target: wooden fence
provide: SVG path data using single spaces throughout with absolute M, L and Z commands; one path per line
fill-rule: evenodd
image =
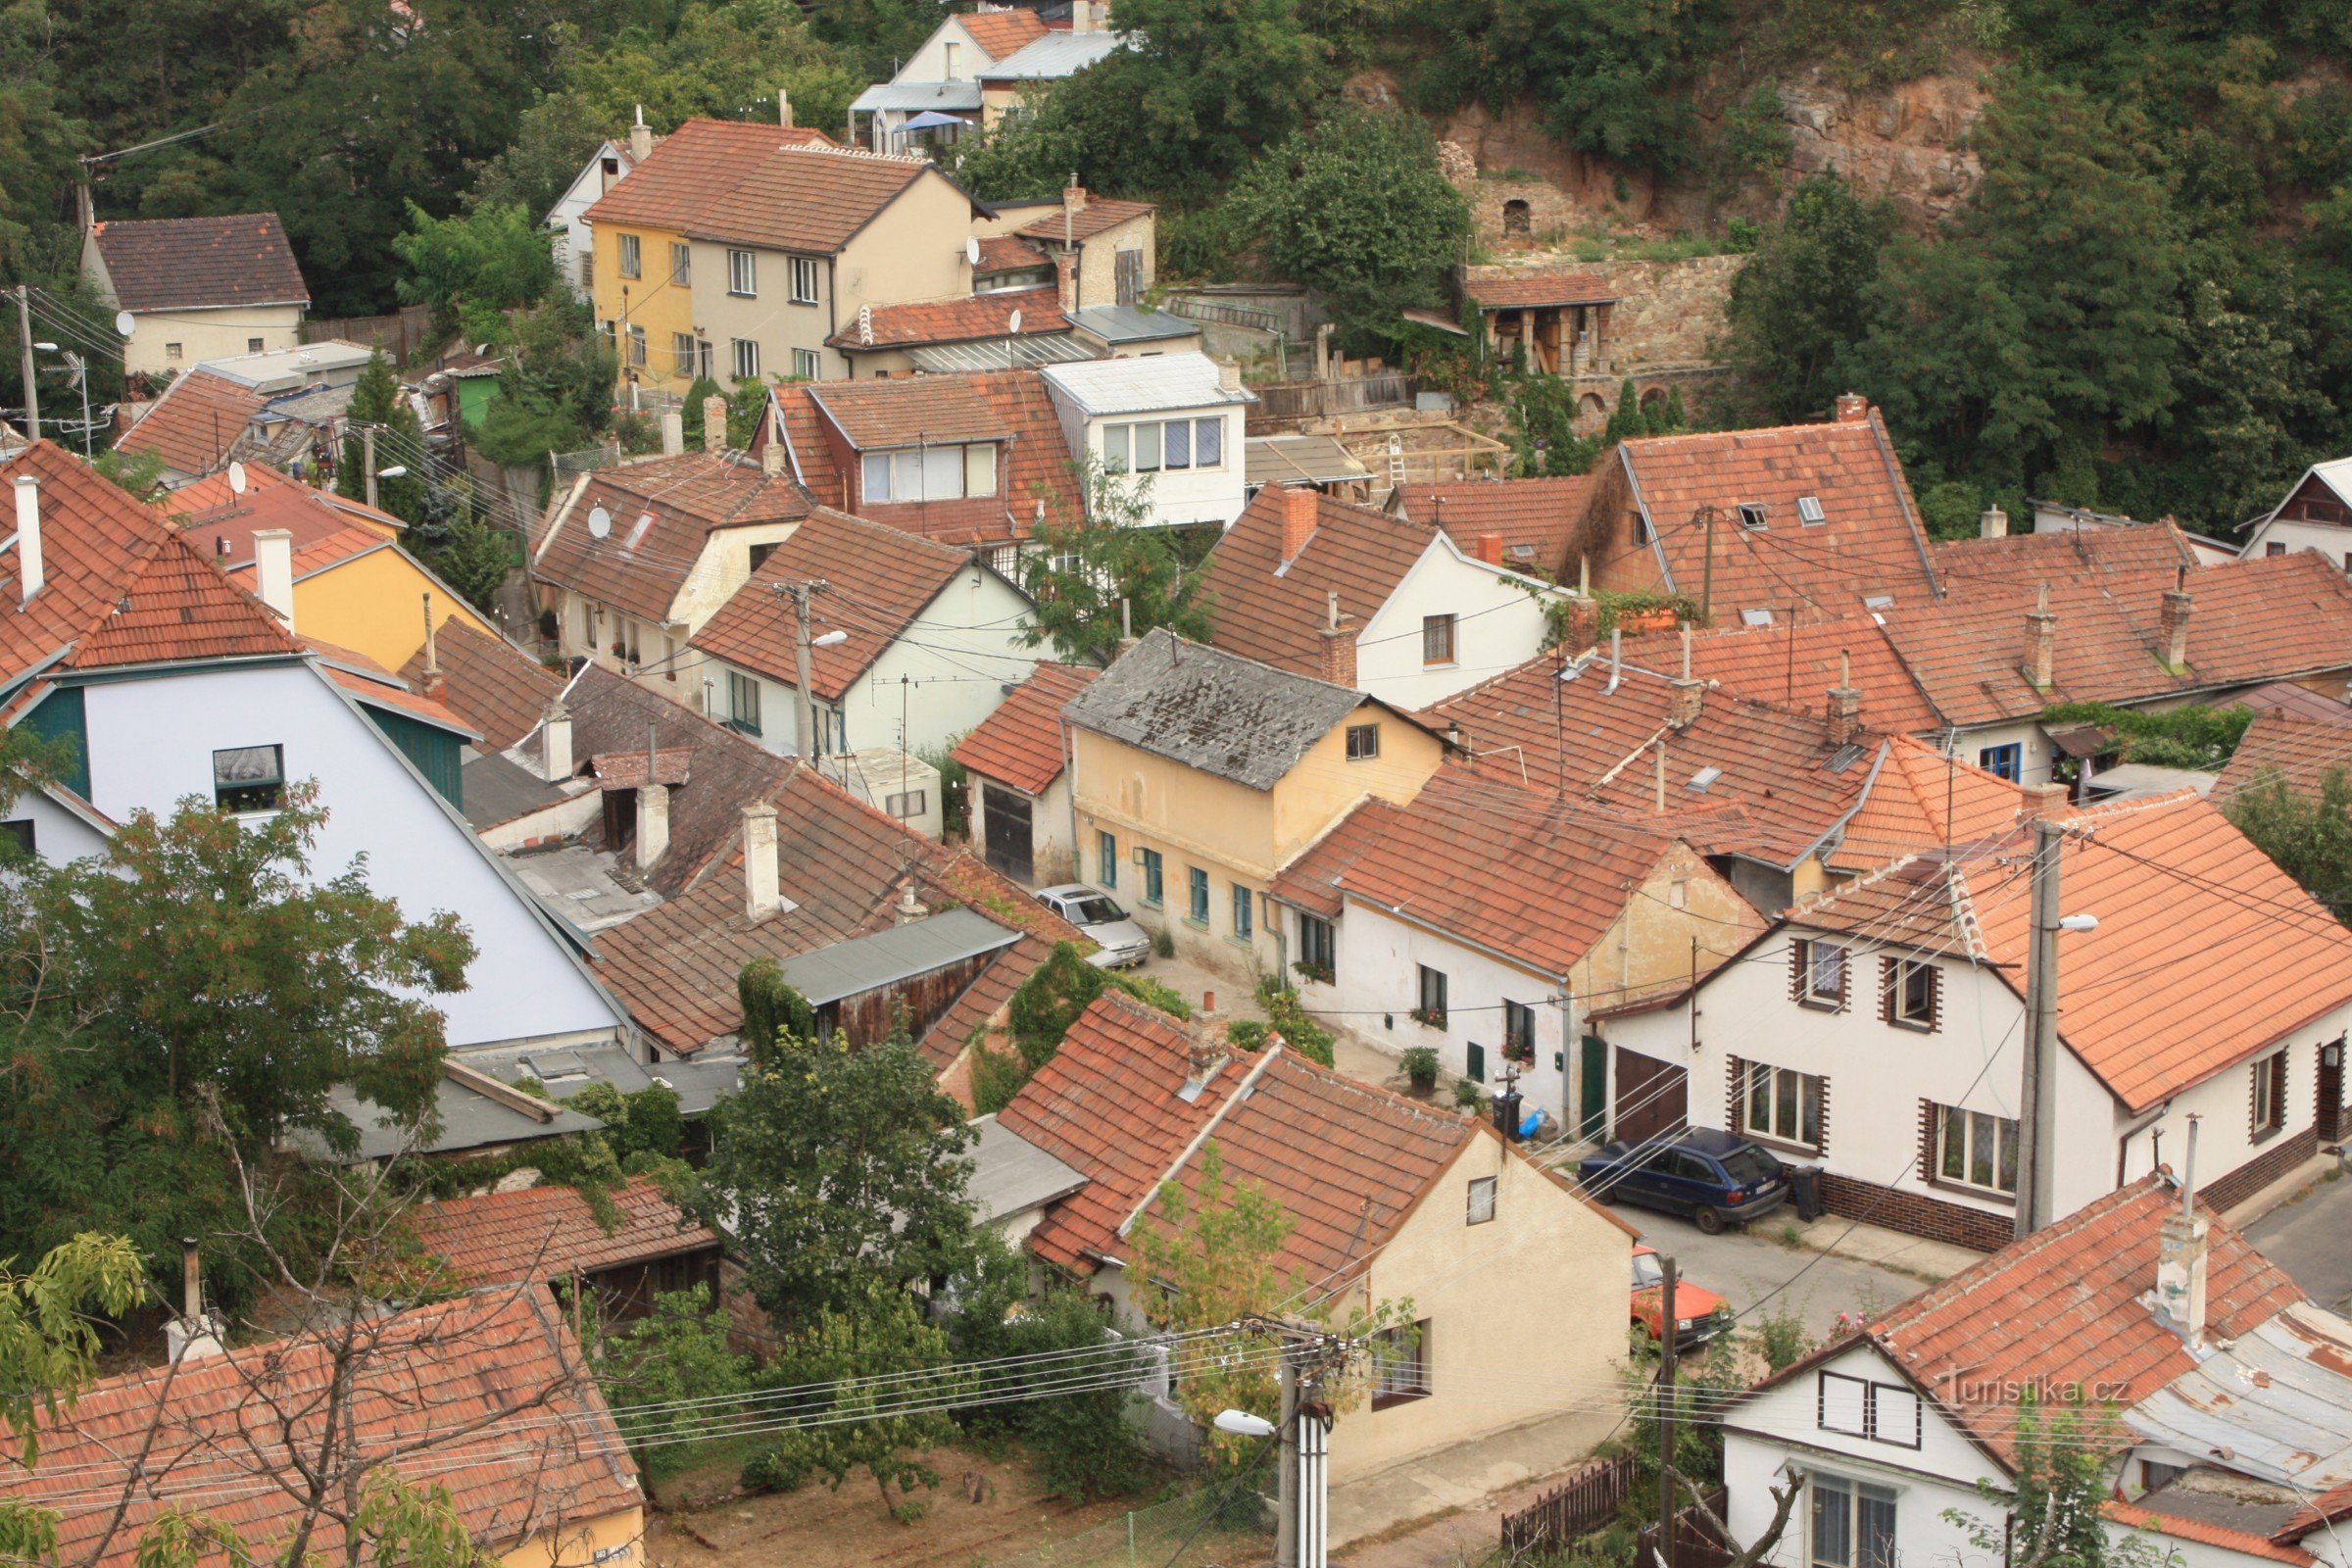
M 311 318 L 302 322 L 303 342 L 341 340 L 368 348 L 378 337 L 396 366 L 406 367 L 421 348 L 430 348 L 432 309 L 425 305 L 404 307 L 395 315 L 348 318 Z
M 1260 403 L 1250 413 L 1249 421 L 1252 426 L 1290 420 L 1323 417 L 1410 403 L 1414 394 L 1410 375 L 1396 370 L 1361 376 L 1252 386 Z
M 1504 1515 L 1501 1524 L 1501 1547 L 1506 1556 L 1523 1551 L 1558 1552 L 1571 1542 L 1612 1520 L 1623 1505 L 1636 1477 L 1635 1457 L 1629 1453 L 1591 1462 L 1522 1511 Z
M 1672 1568 L 1723 1568 L 1738 1555 L 1737 1550 L 1715 1532 L 1695 1508 L 1685 1507 L 1672 1516 Z M 1662 1568 L 1658 1550 L 1659 1531 L 1655 1525 L 1641 1530 L 1634 1561 L 1641 1568 Z M 1707 1507 L 1720 1519 L 1728 1506 L 1728 1492 L 1720 1486 L 1706 1494 Z

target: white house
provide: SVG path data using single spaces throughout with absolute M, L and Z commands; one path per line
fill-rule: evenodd
M 1085 875 L 1077 850 L 1062 708 L 1094 679 L 1098 670 L 1054 662 L 1039 662 L 1033 674 L 1010 692 L 993 714 L 959 740 L 952 755 L 970 774 L 970 835 L 989 864 L 1015 881 L 1033 885 L 1064 883 Z M 1108 869 L 1115 883 L 1115 851 Z
M 1802 1489 L 1786 1530 L 1765 1561 L 1792 1568 L 1887 1568 L 1897 1562 L 1988 1568 L 1998 1565 L 2019 1465 L 2020 1400 L 2031 1392 L 2045 1409 L 2076 1404 L 2082 1436 L 2108 1452 L 2108 1529 L 2137 1538 L 2166 1568 L 2241 1568 L 2352 1563 L 2333 1524 L 2352 1509 L 2352 1462 L 2339 1438 L 2352 1411 L 2352 1323 L 2310 1304 L 2292 1282 L 2238 1236 L 2182 1196 L 2169 1172 L 2153 1173 L 2013 1245 L 1753 1387 L 1721 1410 L 1730 1531 L 1743 1544 L 1760 1540 L 1774 1515 L 1773 1489 Z
M 1991 1250 L 2013 1234 L 2023 1067 L 2032 839 L 2025 825 L 1975 842 L 1917 854 L 1792 908 L 1781 922 L 1670 1006 L 1603 1020 L 1613 1054 L 1615 1132 L 1624 1137 L 1637 1095 L 1696 1126 L 1730 1128 L 1822 1171 L 1822 1197 L 1833 1210 L 1921 1235 Z M 2180 1154 L 2191 1117 L 2202 1120 L 2200 1167 L 2215 1204 L 2226 1208 L 2288 1173 L 2345 1131 L 2342 1051 L 2352 1020 L 2352 937 L 2216 810 L 2187 792 L 2088 809 L 2070 817 L 2058 863 L 2063 911 L 2096 917 L 2097 927 L 2061 936 L 2060 1000 L 2054 1215 L 2078 1210 Z
M 1307 1007 L 1381 1050 L 1431 1047 L 1447 1073 L 1492 1086 L 1516 1062 L 1521 1096 L 1566 1128 L 1598 1130 L 1605 1073 L 1587 1054 L 1591 1014 L 1676 991 L 1740 949 L 1767 923 L 1729 882 L 1669 830 L 1448 767 L 1440 769 L 1408 807 L 1369 800 L 1275 877 L 1268 899 L 1282 907 L 1294 978 Z
M 1048 29 L 1036 10 L 1024 7 L 985 8 L 950 17 L 899 67 L 890 81 L 869 86 L 851 105 L 852 126 L 859 114 L 868 117 L 865 136 L 853 139 L 874 151 L 895 153 L 950 144 L 980 122 L 983 99 L 979 74 L 1046 35 Z
M 81 269 L 99 298 L 128 316 L 132 327 L 123 346 L 125 373 L 156 375 L 179 372 L 204 360 L 297 347 L 309 296 L 284 228 L 274 212 L 207 218 L 94 222 L 83 235 Z
M 2247 558 L 2274 557 L 2306 550 L 2320 554 L 2330 563 L 2352 573 L 2352 458 L 2341 458 L 2310 466 L 2277 508 L 2243 526 L 2247 534 L 2242 553 Z
M 1231 523 L 1245 509 L 1244 413 L 1255 398 L 1241 388 L 1238 370 L 1196 352 L 1051 365 L 1041 369 L 1072 455 L 1091 458 L 1108 471 L 1147 477 L 1150 524 Z
M 1467 554 L 1447 532 L 1322 495 L 1310 487 L 1267 485 L 1225 532 L 1208 561 L 1207 589 L 1213 600 L 1214 645 L 1265 663 L 1348 685 L 1405 709 L 1421 709 L 1535 657 L 1546 644 L 1547 607 L 1567 608 L 1568 596 L 1544 581 L 1504 568 L 1499 534 L 1480 533 Z
M 610 140 L 600 143 L 566 190 L 545 216 L 544 225 L 549 235 L 558 278 L 581 302 L 591 299 L 594 255 L 593 230 L 584 219 L 588 210 L 632 171 L 638 159 L 650 152 L 654 139 L 639 111 L 627 147 Z
M 61 860 L 92 853 L 111 826 L 142 808 L 167 815 L 188 796 L 251 814 L 274 811 L 289 788 L 313 780 L 327 815 L 313 852 L 313 872 L 332 875 L 362 858 L 368 886 L 416 920 L 445 909 L 459 914 L 478 950 L 464 991 L 436 999 L 454 1051 L 628 1040 L 627 1016 L 592 976 L 578 948 L 479 842 L 453 801 L 459 747 L 469 731 L 435 702 L 339 653 L 316 653 L 291 631 L 290 567 L 262 571 L 263 603 L 242 592 L 164 520 L 67 453 L 43 441 L 0 469 L 13 484 L 16 529 L 0 559 L 16 631 L 6 655 L 7 721 L 72 744 L 72 761 L 57 791 L 20 803 L 35 852 Z
M 911 753 L 944 750 L 995 711 L 1006 689 L 1027 678 L 1041 657 L 1019 637 L 1032 604 L 1026 595 L 971 553 L 821 507 L 764 562 L 691 641 L 700 658 L 690 676 L 701 688 L 706 711 L 779 753 L 812 755 L 798 732 L 795 586 L 817 583 L 808 594 L 810 694 L 818 726 L 813 755 L 835 757 L 886 747 Z

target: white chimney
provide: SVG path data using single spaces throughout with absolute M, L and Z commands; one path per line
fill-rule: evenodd
M 176 1364 L 183 1356 L 193 1358 L 223 1353 L 219 1317 L 203 1311 L 199 1245 L 195 1237 L 182 1238 L 183 1267 L 183 1313 L 166 1322 L 168 1361 Z
M 794 128 L 794 114 L 787 90 L 779 86 L 777 93 L 779 123 L 784 128 Z
M 661 416 L 661 433 L 662 451 L 664 456 L 678 456 L 684 452 L 683 416 L 681 411 L 673 409 L 664 411 Z
M 629 129 L 629 148 L 632 164 L 641 163 L 650 156 L 653 146 L 652 132 L 644 120 L 642 106 L 638 105 L 635 110 L 634 122 Z
M 777 812 L 772 805 L 762 800 L 742 808 L 747 918 L 755 923 L 778 911 L 782 905 L 777 845 Z
M 2187 1142 L 2180 1209 L 2165 1215 L 2160 1232 L 2154 1305 L 2159 1315 L 2192 1347 L 2203 1345 L 2207 1323 L 2208 1248 L 2210 1221 L 2195 1210 L 2195 1155 L 2199 1116 L 2192 1114 L 2187 1119 Z
M 544 712 L 542 730 L 542 758 L 544 776 L 551 783 L 569 778 L 574 771 L 571 715 L 559 698 L 550 703 Z
M 635 862 L 640 871 L 650 870 L 667 850 L 670 833 L 670 788 L 651 781 L 638 791 Z
M 262 529 L 253 533 L 257 595 L 290 631 L 295 627 L 290 531 L 285 529 Z
M 21 565 L 21 600 L 27 603 L 41 588 L 45 579 L 38 479 L 30 474 L 20 474 L 15 481 L 16 490 L 17 545 Z

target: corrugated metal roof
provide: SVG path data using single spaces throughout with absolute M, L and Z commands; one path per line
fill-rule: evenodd
M 1092 359 L 1093 351 L 1067 334 L 1051 334 L 910 347 L 906 351 L 917 369 L 937 373 L 1003 370 L 1010 366 L 1023 368 Z
M 783 960 L 783 978 L 814 1006 L 862 994 L 1013 945 L 1021 933 L 995 923 L 972 909 L 959 907 L 871 935 L 822 948 Z
M 1054 79 L 1069 76 L 1123 47 L 1125 42 L 1115 33 L 1054 31 L 1039 38 L 1004 60 L 983 69 L 982 75 L 989 80 Z
M 1199 352 L 1094 361 L 1082 364 L 1048 367 L 1043 372 L 1051 389 L 1088 415 L 1102 416 L 1255 403 L 1254 395 L 1222 387 L 1217 364 Z
M 1050 1152 L 1001 1125 L 996 1114 L 981 1116 L 970 1124 L 978 1136 L 974 1149 L 975 1165 L 967 1184 L 967 1194 L 974 1206 L 974 1221 L 985 1224 L 1040 1207 L 1086 1185 L 1087 1177 Z
M 2259 1324 L 2125 1412 L 2124 1420 L 2144 1440 L 2199 1456 L 2211 1455 L 2228 1469 L 2316 1494 L 2352 1482 L 2352 1323 L 2310 1303 L 2295 1303 Z

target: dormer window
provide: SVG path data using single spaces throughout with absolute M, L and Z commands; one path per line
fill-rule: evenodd
M 902 504 L 992 496 L 997 493 L 997 455 L 994 443 L 974 443 L 966 445 L 924 447 L 866 453 L 862 459 L 863 500 L 870 504 Z

